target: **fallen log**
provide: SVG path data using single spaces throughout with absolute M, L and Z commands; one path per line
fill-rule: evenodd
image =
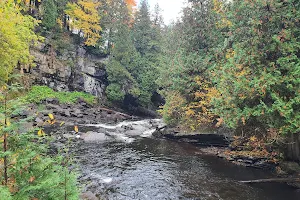
M 242 181 L 238 181 L 241 183 L 245 183 L 249 184 L 254 183 L 266 183 L 271 182 L 286 183 L 300 182 L 300 178 L 273 178 L 269 179 L 264 179 L 252 180 Z

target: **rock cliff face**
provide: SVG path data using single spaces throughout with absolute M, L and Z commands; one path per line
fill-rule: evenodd
M 33 79 L 36 84 L 46 85 L 58 91 L 84 91 L 92 94 L 102 99 L 104 98 L 104 92 L 107 85 L 107 76 L 105 68 L 105 63 L 108 58 L 99 58 L 89 54 L 86 51 L 83 47 L 72 45 L 68 48 L 59 52 L 49 45 L 40 44 L 35 48 L 30 51 L 34 57 L 35 67 L 31 69 L 30 73 L 33 75 Z

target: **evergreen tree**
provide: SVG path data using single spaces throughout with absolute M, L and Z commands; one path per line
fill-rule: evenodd
M 44 12 L 43 17 L 42 24 L 49 30 L 55 27 L 56 26 L 56 22 L 58 15 L 58 10 L 56 5 L 54 1 L 55 0 L 44 0 L 42 3 L 43 9 L 44 7 Z
M 222 37 L 216 30 L 216 26 L 217 18 L 213 12 L 214 6 L 213 2 L 209 0 L 201 1 L 191 0 L 190 5 L 183 10 L 182 22 L 173 25 L 167 29 L 167 36 L 163 37 L 166 41 L 163 43 L 165 46 L 161 59 L 160 76 L 158 82 L 163 89 L 162 92 L 167 99 L 172 99 L 171 103 L 167 103 L 162 112 L 164 119 L 177 119 L 175 120 L 166 120 L 174 123 L 179 123 L 185 128 L 195 129 L 204 124 L 208 124 L 217 117 L 210 111 L 211 108 L 212 94 L 216 95 L 216 91 L 210 78 L 209 74 L 214 62 L 214 49 L 218 44 Z
M 109 85 L 106 90 L 106 93 L 109 99 L 113 101 L 122 102 L 126 94 L 127 95 L 131 95 L 135 97 L 139 96 L 139 91 L 136 80 L 137 70 L 137 63 L 139 55 L 136 51 L 132 41 L 131 32 L 129 28 L 129 12 L 126 4 L 122 3 L 121 6 L 120 11 L 124 15 L 120 15 L 117 19 L 116 24 L 114 28 L 116 30 L 113 37 L 113 47 L 111 51 L 111 57 L 108 63 L 107 68 L 108 77 Z
M 136 48 L 136 49 L 143 57 L 151 52 L 151 38 L 152 40 L 151 31 L 151 27 L 152 21 L 151 23 L 149 7 L 147 0 L 143 0 L 139 9 L 136 14 L 135 18 L 134 29 L 134 44 Z
M 156 81 L 158 74 L 157 68 L 158 62 L 158 58 L 160 51 L 160 32 L 161 28 L 158 20 L 156 18 L 154 23 L 151 21 L 149 8 L 147 0 L 141 2 L 140 10 L 136 13 L 133 33 L 134 39 L 134 44 L 137 51 L 141 56 L 139 62 L 138 68 L 136 69 L 137 73 L 137 80 L 141 92 L 139 98 L 140 102 L 145 106 L 150 105 L 151 103 L 151 98 L 153 94 L 157 89 Z
M 226 123 L 232 127 L 250 124 L 259 124 L 267 128 L 271 127 L 282 133 L 295 133 L 300 131 L 299 118 L 299 93 L 298 89 L 300 86 L 299 79 L 300 64 L 299 55 L 299 42 L 300 40 L 299 23 L 296 19 L 300 17 L 299 13 L 300 3 L 293 1 L 284 2 L 279 0 L 273 1 L 257 1 L 250 4 L 238 1 L 233 1 L 227 16 L 232 25 L 228 32 L 227 44 L 224 53 L 223 59 L 220 59 L 218 67 L 214 70 L 215 74 L 214 79 L 217 84 L 219 90 L 222 91 L 222 96 L 215 101 L 215 112 L 219 113 L 225 120 Z

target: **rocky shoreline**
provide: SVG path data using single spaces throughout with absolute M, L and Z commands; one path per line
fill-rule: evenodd
M 223 159 L 240 166 L 255 168 L 262 170 L 266 170 L 274 172 L 279 178 L 294 178 L 300 176 L 300 167 L 299 163 L 292 161 L 277 160 L 272 157 L 265 156 L 259 155 L 250 155 L 248 151 L 244 151 L 241 149 L 234 148 L 232 144 L 233 139 L 232 135 L 228 134 L 228 130 L 225 131 L 225 134 L 222 134 L 222 130 L 212 134 L 210 133 L 204 133 L 199 134 L 195 133 L 182 134 L 178 129 L 165 127 L 164 129 L 157 130 L 154 134 L 154 136 L 178 141 L 179 142 L 185 142 L 190 143 L 197 146 L 201 148 L 201 154 L 216 156 L 221 159 Z M 287 184 L 300 190 L 300 183 L 289 183 Z
M 108 135 L 100 134 L 93 132 L 93 126 L 89 130 L 88 124 L 94 125 L 101 123 L 114 126 L 125 121 L 136 121 L 144 119 L 127 114 L 122 111 L 117 111 L 112 108 L 108 108 L 101 106 L 96 106 L 90 105 L 80 99 L 75 105 L 67 104 L 61 104 L 55 99 L 47 99 L 39 105 L 29 105 L 31 110 L 22 114 L 30 116 L 35 112 L 35 117 L 33 123 L 29 126 L 38 127 L 43 127 L 46 134 L 52 135 L 54 140 L 51 144 L 51 151 L 58 152 L 68 141 L 72 141 L 73 145 L 77 143 L 88 142 L 106 139 Z M 219 130 L 214 133 L 194 134 L 181 134 L 179 130 L 167 126 L 153 121 L 153 124 L 144 130 L 142 126 L 138 124 L 134 127 L 125 124 L 116 129 L 120 133 L 126 131 L 134 135 L 136 131 L 144 131 L 147 129 L 157 129 L 152 132 L 154 137 L 163 138 L 180 142 L 189 143 L 198 146 L 203 154 L 215 156 L 233 163 L 247 167 L 252 167 L 264 170 L 270 170 L 276 172 L 279 177 L 294 177 L 299 175 L 300 167 L 298 163 L 292 162 L 272 162 L 268 157 L 260 156 L 254 156 L 234 154 L 234 150 L 229 146 L 232 141 L 232 135 L 226 130 Z M 49 119 L 49 114 L 53 114 L 55 118 L 55 124 L 44 123 Z M 82 195 L 94 196 L 87 191 Z M 79 133 L 74 130 L 75 125 L 79 129 Z M 296 188 L 300 188 L 300 184 L 293 184 Z M 104 128 L 102 133 L 105 133 Z

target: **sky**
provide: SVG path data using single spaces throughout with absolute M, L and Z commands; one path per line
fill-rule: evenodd
M 165 23 L 168 24 L 173 20 L 176 20 L 178 16 L 179 18 L 180 16 L 180 11 L 181 11 L 184 4 L 185 0 L 148 0 L 148 2 L 151 8 L 151 10 L 152 12 L 157 2 L 162 10 L 162 13 L 164 20 Z M 138 4 L 141 0 L 137 0 Z

